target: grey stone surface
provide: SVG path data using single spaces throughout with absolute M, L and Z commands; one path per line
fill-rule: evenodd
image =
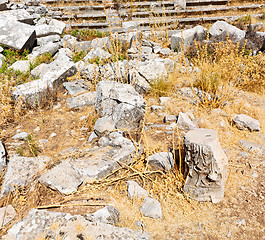
M 36 34 L 34 28 L 31 26 L 14 20 L 10 20 L 5 18 L 0 18 L 0 44 L 7 47 L 22 51 L 23 50 L 32 48 L 36 38 Z
M 120 166 L 118 162 L 127 164 L 130 163 L 134 154 L 136 150 L 134 144 L 130 140 L 123 137 L 117 137 L 110 141 L 110 146 L 93 149 L 89 150 L 85 156 L 81 158 L 77 159 L 71 159 L 70 162 L 71 166 L 79 172 L 82 176 L 84 182 L 89 182 L 105 177 Z
M 12 139 L 17 140 L 26 140 L 29 135 L 27 132 L 22 132 L 15 134 L 12 138 Z
M 66 27 L 66 23 L 65 23 L 61 21 L 59 21 L 55 19 L 51 19 L 49 23 L 49 26 L 54 30 L 52 31 L 56 34 L 62 35 L 64 31 L 64 30 Z
M 81 239 L 76 236 L 83 236 L 84 239 L 91 239 L 95 240 L 98 239 L 111 240 L 115 239 L 124 240 L 136 240 L 143 239 L 142 236 L 138 236 L 133 230 L 126 228 L 121 228 L 113 226 L 113 225 L 100 222 L 92 222 L 87 220 L 83 217 L 79 215 L 73 216 L 68 213 L 55 212 L 43 210 L 32 209 L 24 219 L 14 225 L 3 238 L 3 240 L 8 240 L 12 239 L 17 240 L 32 240 L 44 238 L 47 239 L 56 239 L 60 238 L 65 239 Z M 54 224 L 58 224 L 58 228 L 54 228 Z M 77 226 L 82 226 L 80 230 Z M 58 229 L 61 229 L 59 234 Z
M 184 50 L 193 45 L 194 41 L 201 41 L 206 39 L 207 31 L 206 29 L 201 26 L 197 26 L 191 29 L 187 29 L 173 35 L 172 34 L 171 41 L 171 49 L 173 50 L 177 50 L 179 51 L 184 48 Z M 185 46 L 182 46 L 182 42 L 183 44 Z
M 88 143 L 90 143 L 94 140 L 98 138 L 98 135 L 93 131 L 90 135 L 88 141 Z
M 100 222 L 108 224 L 116 225 L 119 223 L 120 219 L 120 213 L 115 207 L 111 206 L 107 206 L 97 211 L 89 216 L 86 217 L 89 219 L 90 221 L 90 219 L 94 222 Z
M 19 22 L 32 25 L 35 18 L 34 16 L 30 14 L 24 9 L 15 9 L 17 10 L 12 10 L 0 11 L 0 19 L 2 18 L 15 21 L 19 21 Z
M 240 41 L 245 38 L 245 32 L 242 30 L 238 29 L 238 28 L 223 21 L 216 21 L 209 30 L 209 32 L 210 36 L 215 37 L 219 37 L 225 35 L 224 37 L 226 37 L 226 35 L 229 35 L 229 37 L 236 41 Z
M 148 93 L 151 89 L 151 85 L 146 81 L 144 77 L 143 77 L 136 71 L 130 71 L 129 76 L 130 80 L 129 81 L 134 87 L 136 91 L 140 94 L 144 94 Z
M 81 108 L 87 106 L 91 106 L 95 105 L 96 99 L 96 92 L 88 92 L 79 95 L 75 97 L 68 98 L 66 101 L 67 107 L 71 109 L 77 108 Z
M 53 55 L 58 51 L 60 47 L 60 43 L 58 42 L 48 42 L 48 43 L 34 48 L 31 54 L 29 54 L 28 59 L 32 61 L 37 57 L 43 55 L 45 53 L 51 53 L 49 54 Z
M 84 58 L 85 61 L 91 61 L 89 60 L 94 59 L 98 58 L 103 60 L 106 59 L 107 59 L 111 57 L 111 54 L 108 52 L 100 48 L 96 48 L 98 49 L 92 49 Z
M 137 182 L 133 181 L 127 181 L 128 191 L 128 196 L 130 199 L 137 198 L 144 198 L 148 197 L 148 192 L 140 186 Z
M 188 131 L 191 130 L 198 128 L 198 126 L 194 123 L 193 123 L 188 114 L 180 112 L 177 119 L 177 127 L 182 130 Z
M 34 176 L 40 172 L 40 171 L 44 170 L 47 165 L 46 164 L 50 161 L 50 157 L 23 157 L 14 155 L 9 158 L 9 161 L 7 169 L 2 186 L 1 193 L 1 197 L 5 194 L 6 194 L 12 191 L 17 187 L 21 187 L 25 186 L 31 182 Z
M 142 96 L 138 94 L 132 86 L 128 84 L 123 84 L 113 81 L 101 81 L 97 86 L 97 92 L 96 109 L 98 113 L 102 116 L 106 116 L 111 117 L 115 124 L 115 128 L 119 129 L 123 129 L 134 130 L 139 128 L 144 116 L 145 110 L 145 102 Z
M 48 43 L 49 42 L 59 42 L 60 40 L 60 36 L 58 35 L 52 35 L 50 36 L 46 36 L 37 38 L 37 45 L 40 46 Z
M 184 192 L 188 194 L 192 198 L 198 201 L 212 201 L 213 203 L 217 203 L 221 201 L 224 197 L 225 185 L 227 179 L 228 173 L 228 160 L 218 140 L 217 133 L 215 130 L 205 129 L 196 129 L 190 131 L 185 135 L 184 140 L 185 161 L 186 165 L 186 173 L 187 177 L 183 188 Z
M 87 91 L 89 88 L 88 84 L 83 80 L 75 80 L 77 81 L 67 82 L 63 83 L 63 87 L 64 86 L 68 93 L 68 94 L 73 95 L 79 94 Z
M 96 121 L 94 128 L 95 133 L 99 136 L 105 133 L 106 132 L 112 131 L 115 130 L 115 123 L 111 117 L 107 116 L 100 118 Z
M 97 38 L 93 39 L 91 43 L 91 47 L 94 49 L 100 48 L 106 50 L 108 49 L 109 45 L 109 37 L 104 37 L 102 38 Z
M 101 137 L 98 141 L 98 145 L 101 147 L 105 147 L 109 145 L 110 143 L 110 142 L 108 138 L 103 136 L 104 137 Z
M 13 220 L 17 213 L 16 212 L 12 205 L 10 205 L 0 208 L 0 227 L 4 226 L 6 224 L 12 220 Z
M 30 62 L 27 60 L 19 60 L 17 61 L 10 66 L 9 69 L 13 69 L 15 71 L 26 72 L 30 70 Z
M 64 194 L 70 194 L 76 191 L 77 191 L 78 187 L 83 183 L 82 179 L 80 175 L 76 170 L 72 168 L 70 164 L 66 162 L 62 162 L 62 163 L 56 166 L 47 172 L 47 173 L 40 177 L 39 181 L 45 185 Z
M 250 116 L 243 114 L 238 114 L 240 115 L 236 115 L 233 119 L 233 122 L 236 126 L 238 129 L 243 130 L 248 130 L 252 132 L 253 131 L 260 131 L 260 123 L 259 121 L 255 119 L 250 117 Z
M 174 166 L 175 164 L 173 156 L 173 154 L 169 152 L 161 152 L 154 154 L 150 156 L 149 157 L 148 164 L 153 168 L 151 169 L 158 170 L 167 171 L 171 170 Z
M 159 111 L 163 111 L 164 107 L 163 106 L 153 105 L 151 107 L 151 111 L 154 112 Z
M 12 95 L 15 100 L 22 98 L 29 106 L 34 107 L 37 105 L 41 105 L 47 101 L 48 96 L 54 92 L 66 79 L 66 78 L 71 76 L 76 73 L 76 68 L 74 63 L 68 61 L 64 62 L 55 60 L 55 61 L 51 63 L 45 68 L 45 72 L 41 73 L 41 79 L 30 82 L 24 84 L 18 85 Z
M 149 217 L 156 219 L 159 218 L 161 219 L 163 217 L 162 212 L 161 205 L 158 200 L 148 197 L 146 197 L 143 204 L 142 205 L 140 209 L 144 216 Z
M 6 150 L 4 145 L 1 140 L 0 138 L 0 172 L 7 164 L 7 157 L 6 159 L 7 155 Z
M 239 143 L 241 146 L 250 152 L 254 152 L 260 154 L 265 154 L 265 146 L 257 143 L 245 140 L 240 140 Z

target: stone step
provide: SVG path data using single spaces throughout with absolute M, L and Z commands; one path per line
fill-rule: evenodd
M 167 20 L 167 25 L 163 28 L 168 29 L 174 28 L 175 24 L 186 25 L 195 25 L 205 23 L 211 23 L 220 20 L 229 20 L 234 21 L 241 18 L 248 16 L 250 14 L 245 14 L 243 15 L 226 15 L 220 16 L 204 17 L 182 18 L 172 18 Z M 121 27 L 118 27 L 109 29 L 108 27 L 109 27 L 108 23 L 73 23 L 68 25 L 74 29 L 80 29 L 84 28 L 95 29 L 99 29 L 103 31 L 122 32 L 126 32 L 127 30 Z M 153 20 L 145 19 L 139 22 L 140 27 L 136 29 L 139 29 L 137 30 L 150 31 L 153 25 L 158 25 L 162 26 L 165 25 L 165 21 L 162 20 L 158 18 Z M 263 13 L 259 13 L 261 14 L 252 14 L 251 17 L 259 18 L 263 17 Z
M 218 7 L 210 8 L 209 7 L 200 9 L 188 9 L 179 11 L 173 10 L 157 10 L 154 15 L 150 12 L 133 12 L 131 16 L 132 20 L 136 21 L 142 18 L 146 18 L 148 17 L 152 18 L 153 16 L 158 17 L 172 16 L 183 15 L 205 14 L 209 14 L 228 11 L 243 11 L 259 9 L 263 9 L 265 6 L 265 4 L 259 4 L 259 5 L 237 6 Z M 54 16 L 56 19 L 64 21 L 73 21 L 82 20 L 93 21 L 106 20 L 106 16 L 105 13 L 100 13 L 96 14 L 77 14 L 58 16 Z M 120 16 L 121 19 L 125 19 L 125 17 L 129 14 L 125 13 L 121 13 Z

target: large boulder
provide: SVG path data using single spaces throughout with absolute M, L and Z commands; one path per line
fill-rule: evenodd
M 33 47 L 36 38 L 36 34 L 34 29 L 35 28 L 31 26 L 23 23 L 21 23 L 15 20 L 12 20 L 0 17 L 0 44 L 7 47 L 22 51 L 25 49 L 29 49 Z
M 215 130 L 205 129 L 196 129 L 190 131 L 185 135 L 184 140 L 184 144 L 186 169 L 186 173 L 187 177 L 183 188 L 184 192 L 188 194 L 192 198 L 199 201 L 212 201 L 213 203 L 217 203 L 221 201 L 224 196 L 225 184 L 227 179 L 228 173 L 228 160 L 218 140 L 217 133 Z
M 227 35 L 233 40 L 237 42 L 239 42 L 244 39 L 246 34 L 245 31 L 241 30 L 234 26 L 224 21 L 216 21 L 209 30 L 210 37 L 218 38 L 222 37 L 222 39 L 225 39 Z
M 128 84 L 124 84 L 113 81 L 101 81 L 97 86 L 97 90 L 96 109 L 101 117 L 106 116 L 110 117 L 114 121 L 116 129 L 122 129 L 135 130 L 139 128 L 144 117 L 145 111 L 145 102 L 142 96 L 138 94 L 132 86 Z
M 178 50 L 178 51 L 182 50 L 182 48 L 186 49 L 194 44 L 194 41 L 201 41 L 206 39 L 207 34 L 207 30 L 201 26 L 200 25 L 191 29 L 187 29 L 183 31 L 172 35 L 171 40 L 171 49 L 174 50 Z M 184 46 L 181 45 L 183 44 Z

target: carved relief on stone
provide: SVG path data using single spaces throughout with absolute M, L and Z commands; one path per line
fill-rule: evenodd
M 216 131 L 208 129 L 195 129 L 187 133 L 184 138 L 184 142 L 186 170 L 186 180 L 183 188 L 184 192 L 188 194 L 192 198 L 199 201 L 212 201 L 213 203 L 217 203 L 223 199 L 224 193 L 225 184 L 227 177 L 228 160 L 222 149 L 218 139 Z

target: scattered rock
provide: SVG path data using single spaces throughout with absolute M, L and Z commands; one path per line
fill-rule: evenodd
M 236 115 L 233 119 L 233 123 L 235 124 L 238 129 L 243 130 L 248 130 L 252 132 L 253 131 L 260 131 L 260 122 L 258 120 L 254 119 L 249 116 L 244 114 L 239 114 L 241 115 Z
M 128 189 L 128 196 L 130 199 L 137 198 L 146 198 L 148 196 L 148 192 L 140 186 L 137 182 L 133 181 L 127 181 Z
M 154 154 L 150 156 L 148 162 L 152 169 L 156 170 L 160 170 L 167 171 L 171 170 L 174 166 L 175 165 L 174 160 L 173 154 L 169 152 L 162 152 Z
M 89 87 L 84 80 L 76 80 L 78 81 L 67 82 L 63 83 L 63 85 L 67 91 L 68 93 L 68 94 L 72 95 L 76 95 L 84 92 L 88 90 L 89 88 Z
M 158 200 L 148 197 L 146 197 L 143 204 L 140 209 L 144 216 L 154 218 L 160 218 L 160 220 L 163 216 L 162 213 L 161 206 Z
M 33 177 L 41 171 L 45 169 L 46 165 L 50 160 L 50 158 L 48 157 L 23 157 L 14 155 L 10 157 L 8 165 L 2 186 L 1 193 L 1 197 L 5 194 L 6 194 L 12 191 L 17 187 L 21 187 L 25 186 L 30 183 Z
M 30 49 L 32 48 L 36 38 L 36 34 L 34 28 L 31 26 L 17 21 L 4 18 L 0 18 L 0 44 L 7 47 L 17 50 L 22 51 L 25 49 Z
M 120 213 L 115 207 L 111 206 L 107 206 L 103 208 L 88 216 L 86 218 L 90 219 L 88 220 L 92 219 L 93 222 L 100 222 L 108 224 L 116 225 L 119 223 L 120 217 Z
M 100 222 L 92 222 L 87 220 L 83 217 L 79 215 L 73 216 L 68 213 L 55 212 L 43 210 L 32 209 L 24 219 L 14 225 L 3 238 L 3 240 L 13 239 L 17 240 L 24 239 L 30 240 L 34 240 L 41 237 L 53 239 L 60 237 L 64 239 L 80 239 L 80 236 L 85 239 L 100 239 L 103 235 L 105 240 L 117 239 L 124 240 L 135 240 L 142 239 L 142 237 L 137 236 L 135 232 L 130 229 L 126 228 L 121 228 L 113 226 L 113 225 Z M 55 223 L 59 223 L 57 228 L 53 227 Z M 77 229 L 76 226 L 83 226 L 79 229 Z M 60 229 L 60 234 L 59 236 L 58 229 Z
M 21 132 L 19 133 L 18 133 L 12 137 L 12 139 L 17 140 L 26 140 L 28 137 L 30 135 L 26 132 Z
M 182 130 L 187 131 L 192 130 L 198 128 L 198 127 L 195 123 L 194 124 L 191 120 L 188 114 L 180 112 L 177 118 L 177 127 Z
M 88 92 L 79 95 L 75 97 L 68 98 L 66 101 L 67 107 L 71 109 L 78 109 L 87 106 L 91 106 L 95 105 L 96 101 L 96 92 Z
M 15 210 L 12 205 L 8 205 L 8 206 L 0 208 L 0 226 L 2 227 L 9 222 L 14 219 L 14 218 L 17 214 Z
M 84 58 L 85 61 L 89 61 L 93 59 L 100 58 L 98 59 L 104 60 L 110 58 L 112 55 L 108 52 L 107 52 L 100 48 L 96 48 L 98 49 L 92 49 Z
M 171 101 L 171 97 L 159 97 L 159 103 L 164 106 L 166 105 Z
M 70 164 L 66 162 L 63 162 L 50 170 L 38 180 L 45 185 L 62 193 L 67 195 L 77 191 L 78 188 L 82 183 L 83 182 L 80 175 L 76 170 L 72 168 Z
M 227 174 L 228 166 L 228 160 L 218 140 L 217 133 L 215 130 L 205 129 L 197 129 L 189 131 L 185 136 L 184 139 L 185 162 L 186 164 L 186 171 L 185 175 L 187 176 L 183 189 L 190 197 L 198 201 L 212 201 L 213 203 L 217 203 L 221 201 L 224 196 L 225 184 L 227 179 L 228 173 Z
M 177 120 L 177 116 L 175 115 L 166 115 L 164 118 L 164 123 L 172 122 L 176 122 Z
M 115 123 L 112 119 L 112 118 L 107 116 L 105 117 L 99 118 L 96 122 L 94 126 L 94 130 L 97 135 L 99 136 L 105 133 L 105 132 L 109 132 L 115 130 Z
M 27 60 L 21 60 L 17 61 L 9 67 L 9 69 L 13 69 L 15 71 L 26 72 L 30 70 L 30 62 Z
M 265 146 L 262 145 L 254 142 L 252 142 L 245 140 L 240 140 L 239 143 L 241 146 L 250 152 L 255 152 L 259 154 L 265 154 Z

